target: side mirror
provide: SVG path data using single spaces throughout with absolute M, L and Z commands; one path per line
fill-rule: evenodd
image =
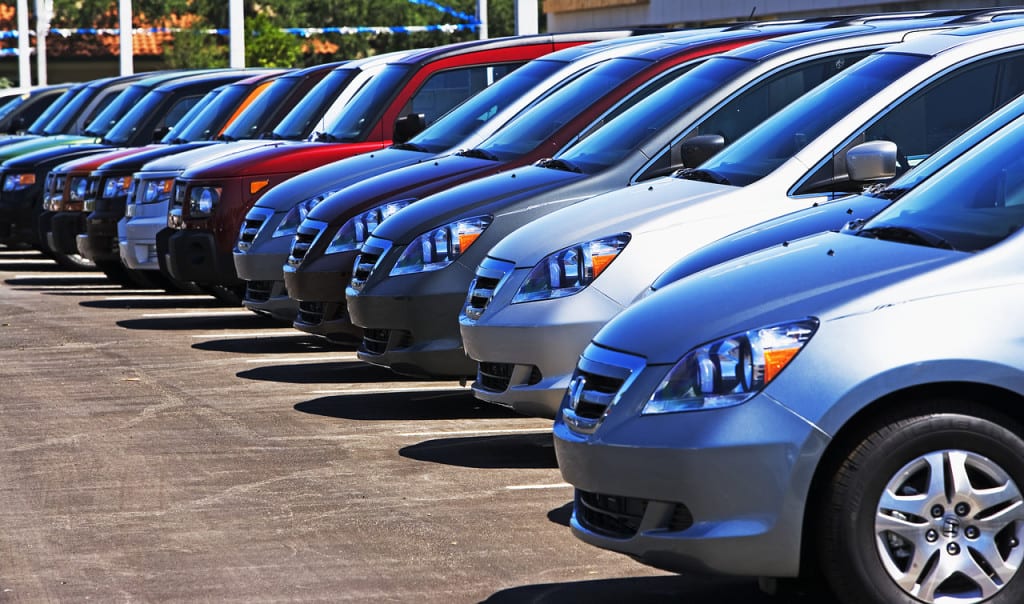
M 864 183 L 888 180 L 896 177 L 898 158 L 898 149 L 896 144 L 890 141 L 878 140 L 859 144 L 849 150 L 846 155 L 846 168 L 851 181 Z
M 169 127 L 162 127 L 155 130 L 154 129 L 152 141 L 155 142 L 159 142 L 170 132 L 171 128 Z
M 421 113 L 412 113 L 398 118 L 395 122 L 392 139 L 393 143 L 405 143 L 426 128 L 425 115 Z
M 725 140 L 723 136 L 716 134 L 706 134 L 692 137 L 685 140 L 680 143 L 679 151 L 680 155 L 679 159 L 682 166 L 689 167 L 696 167 L 703 163 L 725 148 Z

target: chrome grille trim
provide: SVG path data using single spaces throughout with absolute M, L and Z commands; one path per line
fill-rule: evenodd
M 476 321 L 480 318 L 495 294 L 515 268 L 515 263 L 486 257 L 477 268 L 476 276 L 470 286 L 463 312 L 466 318 L 472 321 Z
M 644 358 L 612 351 L 592 344 L 583 352 L 566 394 L 566 400 L 562 410 L 562 417 L 568 427 L 577 432 L 588 434 L 594 432 L 639 374 L 647 366 Z
M 356 258 L 353 268 L 353 276 L 350 285 L 352 289 L 358 292 L 364 288 L 367 280 L 377 266 L 393 245 L 391 241 L 377 238 L 370 236 L 362 247 L 360 253 Z
M 328 223 L 314 220 L 306 219 L 298 226 L 287 261 L 289 266 L 296 267 L 302 262 L 310 248 L 314 245 L 318 238 L 327 227 Z
M 237 249 L 244 253 L 251 249 L 252 245 L 258 236 L 263 227 L 274 213 L 271 209 L 253 207 L 246 215 L 242 225 L 240 231 L 237 241 Z

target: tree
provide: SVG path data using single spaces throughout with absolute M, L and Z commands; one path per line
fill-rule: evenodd
M 300 63 L 303 53 L 303 46 L 300 40 L 293 35 L 283 31 L 270 20 L 263 12 L 246 19 L 245 46 L 246 65 L 252 67 L 294 67 Z

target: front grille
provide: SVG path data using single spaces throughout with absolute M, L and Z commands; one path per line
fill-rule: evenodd
M 292 247 L 287 261 L 290 266 L 297 267 L 302 261 L 322 231 L 327 225 L 323 223 L 316 224 L 311 221 L 306 221 L 299 226 L 294 237 Z
M 513 369 L 515 365 L 508 363 L 501 363 L 479 362 L 476 380 L 476 385 L 483 389 L 494 392 L 503 392 L 507 390 L 510 384 Z
M 255 302 L 267 302 L 270 298 L 275 281 L 247 281 L 246 288 L 245 299 Z
M 620 378 L 605 376 L 578 370 L 572 382 L 580 384 L 580 390 L 573 402 L 573 408 L 577 416 L 584 419 L 597 420 L 603 417 L 608 408 L 623 385 L 624 380 Z
M 246 251 L 250 248 L 265 220 L 261 217 L 260 219 L 254 219 L 246 218 L 241 229 L 237 244 L 240 251 Z
M 87 186 L 86 199 L 96 199 L 99 194 L 99 188 L 100 178 L 91 176 L 87 178 Z
M 298 321 L 305 324 L 314 325 L 318 325 L 323 322 L 324 312 L 324 302 L 300 302 L 297 317 Z
M 600 534 L 615 538 L 625 539 L 635 536 L 639 529 L 648 505 L 648 500 L 628 497 L 598 494 L 577 490 L 575 511 L 577 520 L 587 529 Z
M 362 342 L 362 349 L 369 353 L 379 355 L 386 352 L 390 334 L 390 329 L 368 329 L 364 329 L 364 336 Z
M 186 191 L 186 187 L 185 183 L 176 180 L 173 186 L 172 195 L 171 208 L 176 209 L 180 212 L 184 205 Z M 138 189 L 140 198 L 138 203 L 142 203 L 142 197 L 145 191 L 145 187 L 139 185 Z
M 474 320 L 479 319 L 492 298 L 497 287 L 500 282 L 500 278 L 488 277 L 478 275 L 471 285 L 469 296 L 465 310 L 466 316 Z
M 358 291 L 362 289 L 376 264 L 380 258 L 380 254 L 366 251 L 362 251 L 356 258 L 353 269 L 353 276 L 351 282 L 352 287 Z

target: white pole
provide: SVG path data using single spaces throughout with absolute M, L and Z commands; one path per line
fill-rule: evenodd
M 538 33 L 539 25 L 537 0 L 515 0 L 515 15 L 516 35 L 528 35 Z
M 118 10 L 119 18 L 119 25 L 120 75 L 130 75 L 134 73 L 133 57 L 134 51 L 133 47 L 132 24 L 132 0 L 119 0 L 119 6 Z
M 29 39 L 29 17 L 27 4 L 27 0 L 17 0 L 16 8 L 17 14 L 18 44 L 19 86 L 24 88 L 28 88 L 32 86 L 31 77 Z
M 230 68 L 245 68 L 245 62 L 244 21 L 243 4 L 243 0 L 231 0 L 229 8 L 229 44 L 230 48 L 229 57 Z
M 477 0 L 477 18 L 479 22 L 479 39 L 483 40 L 489 37 L 488 27 L 487 0 Z
M 35 0 L 37 20 L 37 29 L 36 42 L 37 50 L 36 54 L 37 60 L 37 81 L 38 85 L 43 86 L 47 85 L 47 75 L 46 38 L 50 25 L 52 17 L 52 0 Z

